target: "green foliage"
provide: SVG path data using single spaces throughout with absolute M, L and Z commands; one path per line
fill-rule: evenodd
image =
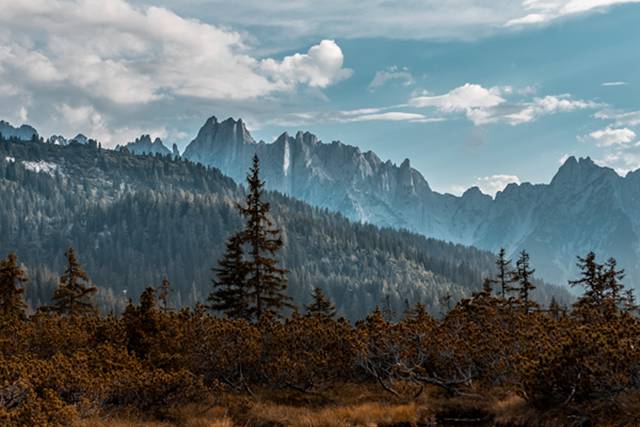
M 312 303 L 304 307 L 308 315 L 313 316 L 317 316 L 329 318 L 334 318 L 336 315 L 336 311 L 335 306 L 322 290 L 321 288 L 315 287 L 312 296 Z
M 49 304 L 58 282 L 58 272 L 64 261 L 64 252 L 70 245 L 75 248 L 86 271 L 101 291 L 95 296 L 98 307 L 105 313 L 123 313 L 130 296 L 138 296 L 148 284 L 159 283 L 165 275 L 172 284 L 171 308 L 178 309 L 204 301 L 210 290 L 212 261 L 223 258 L 227 236 L 242 228 L 243 220 L 234 206 L 247 196 L 242 188 L 216 170 L 172 157 L 138 156 L 76 144 L 64 147 L 47 144 L 0 141 L 0 200 L 4 201 L 0 214 L 0 253 L 5 254 L 15 250 L 22 264 L 28 266 L 30 279 L 25 295 L 31 308 Z M 443 297 L 451 294 L 451 306 L 480 288 L 484 277 L 494 270 L 494 255 L 484 251 L 426 238 L 406 231 L 383 229 L 367 224 L 355 224 L 338 214 L 328 212 L 276 193 L 264 192 L 263 200 L 269 203 L 272 220 L 282 232 L 283 246 L 278 257 L 288 270 L 287 293 L 299 305 L 306 304 L 313 289 L 319 286 L 335 304 L 338 313 L 353 321 L 364 317 L 388 296 L 393 310 L 400 315 L 405 309 L 404 301 L 423 302 L 433 315 L 448 309 Z M 536 283 L 533 297 L 545 306 L 554 294 L 563 305 L 572 301 L 566 291 Z M 51 174 L 27 169 L 24 163 L 42 161 L 57 166 Z
M 69 248 L 65 254 L 67 261 L 66 269 L 60 277 L 59 287 L 54 292 L 52 305 L 45 307 L 45 310 L 64 315 L 76 316 L 77 315 L 94 315 L 98 313 L 94 302 L 92 298 L 97 291 L 96 287 L 89 285 L 90 281 L 89 277 L 82 268 L 76 258 L 75 252 L 73 248 Z
M 18 319 L 24 318 L 25 314 L 26 304 L 24 300 L 24 285 L 27 280 L 26 271 L 18 265 L 15 252 L 11 252 L 6 259 L 0 261 L 0 317 Z

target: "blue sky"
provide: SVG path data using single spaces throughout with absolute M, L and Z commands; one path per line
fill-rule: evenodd
M 139 2 L 79 0 L 0 2 L 0 116 L 16 124 L 31 122 L 45 135 L 85 133 L 110 146 L 127 142 L 146 132 L 184 147 L 209 115 L 243 117 L 256 138 L 270 141 L 283 131 L 310 130 L 327 142 L 338 139 L 399 163 L 407 157 L 437 191 L 459 193 L 474 184 L 491 194 L 513 181 L 548 182 L 566 155 L 588 156 L 623 173 L 640 167 L 640 77 L 640 28 L 640 3 L 622 0 L 593 0 L 453 1 L 413 0 L 357 2 L 335 1 L 311 2 L 168 0 Z

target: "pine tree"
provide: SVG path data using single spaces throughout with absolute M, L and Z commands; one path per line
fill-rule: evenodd
M 242 234 L 243 243 L 249 247 L 245 263 L 247 270 L 247 283 L 249 304 L 249 312 L 254 319 L 259 320 L 264 316 L 271 317 L 278 317 L 282 309 L 293 307 L 291 300 L 285 293 L 287 287 L 286 274 L 289 270 L 279 267 L 279 262 L 275 255 L 284 245 L 280 230 L 274 227 L 269 215 L 270 207 L 268 202 L 263 201 L 263 194 L 264 182 L 260 179 L 259 172 L 260 168 L 258 156 L 254 154 L 252 167 L 247 177 L 248 189 L 245 205 L 239 207 L 240 212 L 247 221 L 245 228 Z
M 502 299 L 506 299 L 507 293 L 515 289 L 510 285 L 514 282 L 514 273 L 511 268 L 511 260 L 506 258 L 506 252 L 504 248 L 501 248 L 499 252 L 498 257 L 496 260 L 496 265 L 498 269 L 497 277 L 492 281 L 499 286 L 500 292 L 500 296 Z
M 322 290 L 320 287 L 316 287 L 312 294 L 312 304 L 305 306 L 305 311 L 306 309 L 308 315 L 321 317 L 332 318 L 336 317 L 336 308 L 335 306 Z
M 166 314 L 169 310 L 168 301 L 169 303 L 169 294 L 172 292 L 170 283 L 168 279 L 165 274 L 162 281 L 159 292 L 158 297 L 162 305 L 162 311 Z
M 601 279 L 602 275 L 603 265 L 596 263 L 596 254 L 591 250 L 584 258 L 578 257 L 577 265 L 580 271 L 580 276 L 578 280 L 569 281 L 569 286 L 581 286 L 585 289 L 584 294 L 578 303 L 582 305 L 596 306 L 599 305 L 604 298 L 604 285 Z
M 70 247 L 65 255 L 67 259 L 67 266 L 64 272 L 61 276 L 59 286 L 54 293 L 53 300 L 53 304 L 46 309 L 64 315 L 87 315 L 96 314 L 97 310 L 92 298 L 97 291 L 96 287 L 90 285 L 90 279 L 77 260 L 74 249 Z
M 249 309 L 247 276 L 248 274 L 248 264 L 244 261 L 243 240 L 242 233 L 237 233 L 227 240 L 225 253 L 218 267 L 213 269 L 217 276 L 213 281 L 213 288 L 208 298 L 209 304 L 208 308 L 217 311 L 223 311 L 229 318 L 238 319 L 244 318 L 248 320 L 252 317 Z
M 519 258 L 516 263 L 516 270 L 514 278 L 516 278 L 519 285 L 518 289 L 519 293 L 519 297 L 523 304 L 525 309 L 525 313 L 528 313 L 531 307 L 530 292 L 536 288 L 532 281 L 532 277 L 536 269 L 530 269 L 529 255 L 524 249 L 520 254 Z
M 16 253 L 12 252 L 4 260 L 0 260 L 0 316 L 4 317 L 19 318 L 25 318 L 26 303 L 24 301 L 24 289 L 23 285 L 27 280 L 26 271 L 18 265 Z

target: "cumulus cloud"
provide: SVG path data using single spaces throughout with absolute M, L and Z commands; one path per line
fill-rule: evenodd
M 409 70 L 405 67 L 391 66 L 384 70 L 377 71 L 374 77 L 368 87 L 370 91 L 374 91 L 380 87 L 390 82 L 395 81 L 399 82 L 404 86 L 410 86 L 415 83 L 415 79 Z
M 508 20 L 504 25 L 505 27 L 520 26 L 545 23 L 563 17 L 588 12 L 594 10 L 601 10 L 611 6 L 628 3 L 638 3 L 640 0 L 523 0 L 522 4 L 524 15 Z
M 515 89 L 510 86 L 499 86 L 487 88 L 477 84 L 467 83 L 442 95 L 423 94 L 412 97 L 409 101 L 409 106 L 425 108 L 434 108 L 443 113 L 463 113 L 476 125 L 481 125 L 495 123 L 505 123 L 513 126 L 534 121 L 543 116 L 559 113 L 600 107 L 602 105 L 592 101 L 576 99 L 567 94 L 557 95 L 551 95 L 529 99 L 511 100 L 513 95 L 527 96 L 533 93 L 532 88 Z
M 594 131 L 583 137 L 581 139 L 594 142 L 599 147 L 609 147 L 615 145 L 625 145 L 633 142 L 636 138 L 636 133 L 632 130 L 628 128 L 615 128 L 608 126 L 608 127 Z
M 187 96 L 220 99 L 245 99 L 293 89 L 299 85 L 325 87 L 348 76 L 349 72 L 342 68 L 344 58 L 340 48 L 333 40 L 324 40 L 303 54 L 295 54 L 279 60 L 268 58 L 259 60 L 250 56 L 240 34 L 195 20 L 185 19 L 166 9 L 157 7 L 138 9 L 123 0 L 100 1 L 96 0 L 63 0 L 56 2 L 25 1 L 3 2 L 1 20 L 4 27 L 14 31 L 4 32 L 0 37 L 3 48 L 0 54 L 0 64 L 5 68 L 15 70 L 14 76 L 29 84 L 44 83 L 70 86 L 84 90 L 89 96 L 106 98 L 117 103 L 147 103 L 165 96 Z
M 114 125 L 105 117 L 92 106 L 88 105 L 71 106 L 65 103 L 59 103 L 54 106 L 56 115 L 60 118 L 61 128 L 58 130 L 68 138 L 74 137 L 77 133 L 81 133 L 90 138 L 96 139 L 106 146 L 113 146 L 132 141 L 137 137 L 144 133 L 150 134 L 154 137 L 165 138 L 168 131 L 164 128 L 153 129 Z
M 116 143 L 115 138 L 128 132 L 107 136 L 107 130 L 116 132 L 115 117 L 128 119 L 143 109 L 147 110 L 146 121 L 152 112 L 167 113 L 154 105 L 197 106 L 204 100 L 210 106 L 217 102 L 232 106 L 237 102 L 271 98 L 309 88 L 317 91 L 348 77 L 351 71 L 343 67 L 344 57 L 341 49 L 334 40 L 322 40 L 305 51 L 280 58 L 260 58 L 251 52 L 250 35 L 233 31 L 229 28 L 183 17 L 164 7 L 138 7 L 125 0 L 62 0 L 54 1 L 24 0 L 18 1 L 0 0 L 0 113 L 5 117 L 27 118 L 26 114 L 10 113 L 1 105 L 29 105 L 36 94 L 39 102 L 33 104 L 34 116 L 48 122 L 53 112 L 59 120 L 67 120 L 84 109 L 91 108 L 103 117 L 105 126 L 101 127 L 86 119 L 95 129 L 95 135 Z M 55 132 L 68 127 L 68 123 L 56 123 Z M 65 113 L 61 105 L 70 106 L 78 111 Z M 148 129 L 143 129 L 147 134 L 159 126 Z M 130 126 L 131 131 L 139 126 Z

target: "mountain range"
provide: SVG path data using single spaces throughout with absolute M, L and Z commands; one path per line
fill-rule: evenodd
M 460 196 L 439 193 L 431 189 L 423 175 L 412 167 L 408 158 L 399 165 L 380 159 L 375 153 L 336 141 L 325 143 L 309 132 L 283 133 L 274 142 L 255 141 L 242 119 L 218 121 L 216 117 L 210 117 L 181 155 L 185 159 L 218 169 L 238 183 L 242 183 L 253 155 L 257 153 L 261 160 L 263 176 L 269 189 L 342 214 L 352 221 L 399 229 L 405 229 L 433 238 L 496 252 L 503 246 L 512 259 L 524 248 L 528 251 L 540 277 L 550 282 L 564 283 L 576 275 L 575 257 L 593 249 L 600 257 L 615 257 L 626 270 L 628 284 L 638 286 L 640 277 L 640 170 L 621 176 L 609 168 L 598 166 L 589 158 L 569 157 L 548 184 L 510 184 L 492 198 L 473 186 Z M 122 147 L 135 154 L 179 155 L 176 144 L 171 151 L 157 137 L 153 142 L 147 134 Z M 29 136 L 32 126 L 22 125 L 23 134 Z M 9 127 L 14 134 L 18 128 Z
M 503 246 L 512 258 L 523 249 L 529 251 L 538 274 L 546 280 L 562 283 L 575 276 L 575 257 L 592 250 L 602 257 L 615 257 L 626 270 L 628 283 L 637 286 L 640 279 L 640 171 L 632 172 L 623 177 L 610 168 L 598 166 L 589 158 L 567 158 L 549 184 L 510 184 L 493 198 L 472 187 L 459 197 L 434 191 L 420 172 L 412 168 L 408 159 L 399 165 L 380 159 L 375 153 L 339 142 L 323 143 L 313 134 L 301 131 L 292 136 L 285 132 L 273 142 L 255 141 L 242 120 L 228 119 L 220 122 L 213 116 L 202 127 L 183 153 L 184 158 L 217 168 L 240 183 L 254 153 L 260 157 L 268 188 L 343 214 L 352 220 L 386 227 L 403 228 L 434 238 L 477 247 L 495 252 Z
M 223 254 L 226 238 L 242 226 L 235 205 L 244 198 L 244 189 L 216 169 L 173 156 L 135 155 L 126 150 L 107 150 L 94 143 L 60 145 L 34 140 L 5 139 L 0 136 L 0 256 L 16 250 L 20 262 L 28 268 L 27 298 L 32 308 L 48 303 L 65 263 L 64 252 L 70 246 L 75 247 L 80 261 L 100 290 L 98 296 L 101 309 L 105 313 L 122 311 L 130 297 L 135 300 L 147 286 L 158 286 L 165 275 L 172 284 L 171 305 L 176 308 L 205 302 L 214 276 L 212 269 Z M 350 221 L 340 214 L 314 207 L 276 192 L 266 192 L 275 222 L 282 229 L 285 246 L 281 254 L 283 263 L 290 272 L 288 292 L 300 307 L 308 303 L 313 287 L 320 287 L 335 301 L 341 314 L 352 320 L 363 318 L 377 305 L 400 317 L 408 305 L 422 301 L 434 315 L 442 313 L 448 305 L 481 289 L 483 278 L 494 274 L 494 254 L 474 248 L 440 241 L 409 232 Z M 565 290 L 538 282 L 535 298 L 547 304 L 552 296 L 566 304 L 572 299 Z

